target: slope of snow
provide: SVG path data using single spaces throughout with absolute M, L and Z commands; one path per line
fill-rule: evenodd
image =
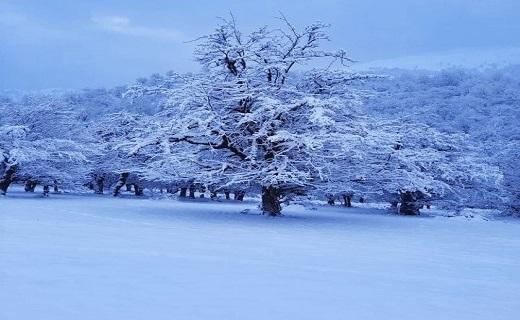
M 396 58 L 356 63 L 351 67 L 356 71 L 364 71 L 374 69 L 396 68 L 401 69 L 439 70 L 454 67 L 477 68 L 502 67 L 509 65 L 520 64 L 520 48 L 501 48 L 497 49 L 472 49 L 433 53 L 429 54 L 400 57 Z
M 318 207 L 316 211 L 293 205 L 285 209 L 285 217 L 273 219 L 258 215 L 255 203 L 197 203 L 86 196 L 58 195 L 45 199 L 13 193 L 0 201 L 0 319 L 9 320 L 33 319 L 71 320 L 92 319 L 329 319 L 517 319 L 520 312 L 520 223 L 516 221 L 490 221 L 424 217 L 412 218 L 387 215 L 376 209 L 351 209 Z

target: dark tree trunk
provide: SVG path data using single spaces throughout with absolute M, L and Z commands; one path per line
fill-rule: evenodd
M 230 194 L 229 190 L 228 192 L 227 190 L 225 193 L 224 191 L 225 197 L 226 200 L 230 200 L 231 199 Z
M 121 173 L 118 181 L 115 187 L 114 186 L 113 195 L 114 197 L 119 196 L 121 191 L 121 188 L 126 185 L 126 182 L 129 176 L 129 173 Z
M 132 187 L 133 185 L 131 184 L 127 184 L 125 185 L 126 187 L 126 191 L 131 192 L 132 191 Z M 135 186 L 135 183 L 134 185 Z
M 415 195 L 411 192 L 405 192 L 401 194 L 401 204 L 400 208 L 399 213 L 403 215 L 418 215 L 419 213 L 419 208 L 416 202 Z
M 103 194 L 104 190 L 104 182 L 105 178 L 102 176 L 96 176 L 95 179 L 96 186 L 95 191 L 96 194 Z
M 234 195 L 234 199 L 239 201 L 243 201 L 245 196 L 245 192 L 243 191 L 236 191 Z
M 359 201 L 360 203 L 364 203 L 364 201 L 365 201 L 363 197 L 360 197 Z
M 351 202 L 352 196 L 348 195 L 343 195 L 344 205 L 344 206 L 349 208 L 352 207 L 352 203 Z
M 143 189 L 139 187 L 140 186 L 136 184 L 132 184 L 134 191 L 135 196 L 142 196 L 144 195 L 144 191 Z
M 216 191 L 212 191 L 210 194 L 210 198 L 214 200 L 215 199 L 218 197 L 218 193 Z
M 335 202 L 334 196 L 329 194 L 328 196 L 327 194 L 327 203 L 332 206 L 334 206 Z
M 50 190 L 50 186 L 48 185 L 44 185 L 43 190 L 43 195 L 44 197 L 48 197 L 49 195 Z
M 3 175 L 1 179 L 0 180 L 0 195 L 5 195 L 7 192 L 7 190 L 11 183 L 13 182 L 15 174 L 18 168 L 14 165 L 7 165 Z
M 280 192 L 278 188 L 272 187 L 262 187 L 262 211 L 266 214 L 272 216 L 276 216 L 280 215 L 282 210 L 280 200 Z
M 180 190 L 180 197 L 182 198 L 186 198 L 187 196 L 187 188 L 183 187 L 181 187 Z
M 37 185 L 37 183 L 35 181 L 29 180 L 25 182 L 24 189 L 27 192 L 34 192 Z
M 189 198 L 193 199 L 195 198 L 195 194 L 196 188 L 194 187 L 190 187 L 189 190 Z
M 53 192 L 55 193 L 59 193 L 58 182 L 55 180 L 53 183 Z

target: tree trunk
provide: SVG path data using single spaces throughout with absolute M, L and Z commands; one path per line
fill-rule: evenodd
M 228 191 L 224 192 L 226 201 L 227 200 L 230 200 L 231 198 L 230 197 L 230 193 L 231 192 Z
M 48 197 L 49 195 L 50 190 L 50 186 L 48 185 L 44 185 L 43 190 L 43 195 L 44 197 Z
M 210 194 L 210 198 L 214 200 L 215 199 L 217 199 L 218 195 L 219 194 L 215 191 L 212 191 Z
M 365 201 L 363 197 L 360 197 L 359 201 L 360 203 L 364 203 L 364 201 Z
M 190 187 L 189 190 L 189 198 L 194 199 L 195 197 L 195 192 L 196 188 L 194 187 Z
M 143 189 L 141 188 L 136 184 L 132 184 L 134 191 L 135 196 L 143 196 L 144 194 Z
M 118 181 L 113 191 L 113 196 L 115 197 L 120 195 L 121 188 L 126 185 L 126 182 L 128 178 L 129 174 L 130 173 L 121 173 Z
M 244 200 L 245 192 L 243 191 L 238 191 L 234 193 L 234 199 L 238 201 L 242 201 Z
M 334 196 L 330 194 L 328 195 L 327 196 L 327 203 L 332 206 L 334 206 L 335 202 Z
M 186 198 L 187 196 L 187 188 L 183 187 L 181 187 L 180 190 L 180 197 L 182 198 Z
M 126 184 L 125 187 L 126 185 L 126 191 L 131 192 L 132 190 L 132 186 L 134 185 L 130 184 Z
M 25 192 L 34 192 L 37 185 L 36 181 L 28 180 L 25 183 L 24 188 Z
M 98 194 L 103 194 L 104 190 L 104 180 L 105 180 L 103 176 L 96 176 L 95 179 L 96 186 L 95 193 Z
M 399 213 L 403 215 L 418 215 L 419 213 L 419 209 L 417 205 L 416 200 L 412 192 L 407 191 L 401 194 L 401 204 L 400 208 Z
M 55 193 L 59 193 L 58 182 L 55 180 L 54 179 L 53 186 L 53 192 Z
M 352 207 L 351 201 L 352 197 L 353 196 L 347 195 L 343 195 L 344 205 L 344 206 L 349 208 Z
M 5 195 L 7 192 L 7 190 L 11 183 L 13 182 L 15 174 L 18 168 L 14 165 L 7 165 L 4 173 L 1 179 L 0 180 L 0 195 Z
M 266 214 L 273 216 L 279 216 L 281 213 L 280 193 L 278 189 L 272 186 L 268 187 L 262 187 L 262 211 Z

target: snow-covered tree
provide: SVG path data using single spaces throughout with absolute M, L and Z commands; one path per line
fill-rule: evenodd
M 480 158 L 478 152 L 472 149 L 465 136 L 461 134 L 448 134 L 422 124 L 414 123 L 399 123 L 395 125 L 388 125 L 378 133 L 394 143 L 390 146 L 382 141 L 374 148 L 370 148 L 365 166 L 368 171 L 365 174 L 366 179 L 372 183 L 372 191 L 378 192 L 392 202 L 400 202 L 400 212 L 404 214 L 417 214 L 421 204 L 419 200 L 430 202 L 434 200 L 441 200 L 453 206 L 467 205 L 468 200 L 466 190 L 478 186 L 497 186 L 502 179 L 502 175 L 496 166 L 491 165 Z
M 385 70 L 380 72 L 391 74 L 390 78 L 365 83 L 364 88 L 378 92 L 365 101 L 366 109 L 380 116 L 396 120 L 421 123 L 445 133 L 465 133 L 467 138 L 466 143 L 470 145 L 473 152 L 466 152 L 468 157 L 476 159 L 474 155 L 478 153 L 478 161 L 484 161 L 488 166 L 499 167 L 504 177 L 502 185 L 497 187 L 494 183 L 476 185 L 465 190 L 466 205 L 490 207 L 516 208 L 520 186 L 517 174 L 520 170 L 517 151 L 520 134 L 518 123 L 520 119 L 520 89 L 520 79 L 518 75 L 518 66 L 512 66 L 500 69 L 471 70 L 463 69 L 451 69 L 434 72 L 421 71 Z
M 85 130 L 80 124 L 80 120 L 74 112 L 55 97 L 27 96 L 19 104 L 13 103 L 2 110 L 4 115 L 0 129 L 1 133 L 0 148 L 2 163 L 4 169 L 3 176 L 0 181 L 0 191 L 5 194 L 10 184 L 15 180 L 28 182 L 29 190 L 33 190 L 35 184 L 42 184 L 47 191 L 50 186 L 59 184 L 71 186 L 76 185 L 84 177 L 86 172 L 87 154 L 90 149 L 88 143 L 82 143 L 81 138 Z
M 346 72 L 332 71 L 328 68 L 309 72 L 313 76 L 299 77 L 292 73 L 293 69 L 319 58 L 326 58 L 343 62 L 348 60 L 343 51 L 331 52 L 320 49 L 320 43 L 327 38 L 325 31 L 327 26 L 320 23 L 307 26 L 300 32 L 283 18 L 284 28 L 271 30 L 262 28 L 246 36 L 242 35 L 233 20 L 224 20 L 214 33 L 202 38 L 195 55 L 205 70 L 200 74 L 176 77 L 177 87 L 160 91 L 167 92 L 169 104 L 165 111 L 157 114 L 157 120 L 163 123 L 163 130 L 152 133 L 136 145 L 140 151 L 146 146 L 172 144 L 177 153 L 172 156 L 172 152 L 154 155 L 159 163 L 165 163 L 169 159 L 183 159 L 197 165 L 191 174 L 194 180 L 205 184 L 261 190 L 263 211 L 273 216 L 281 213 L 280 199 L 283 195 L 312 189 L 315 181 L 325 179 L 331 171 L 332 159 L 337 155 L 346 155 L 356 149 L 351 141 L 359 141 L 364 131 L 356 123 L 355 109 L 359 100 L 348 90 L 344 91 L 344 84 L 353 79 L 352 75 Z M 313 92 L 309 89 L 317 84 L 311 80 L 318 78 L 335 78 L 325 84 L 329 86 Z
M 134 141 L 136 137 L 140 137 L 142 132 L 148 132 L 148 130 L 154 130 L 153 123 L 147 121 L 147 115 L 125 112 L 108 114 L 95 121 L 90 128 L 90 134 L 95 144 L 96 150 L 91 159 L 92 167 L 90 174 L 92 179 L 93 187 L 96 193 L 102 193 L 106 187 L 113 187 L 113 195 L 118 196 L 124 187 L 133 188 L 135 195 L 142 195 L 143 188 L 146 180 L 140 173 L 146 165 L 147 156 L 135 155 L 131 154 L 130 150 L 126 147 L 129 141 Z

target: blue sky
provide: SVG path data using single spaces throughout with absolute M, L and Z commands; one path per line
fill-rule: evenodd
M 464 49 L 520 47 L 520 0 L 319 0 L 314 1 L 296 0 L 237 1 L 231 0 L 198 1 L 154 0 L 68 0 L 0 0 L 0 89 L 15 89 L 72 88 L 110 86 L 132 82 L 137 77 L 170 70 L 189 71 L 198 68 L 191 58 L 192 44 L 186 42 L 211 31 L 217 22 L 216 17 L 227 15 L 231 10 L 245 30 L 268 24 L 277 24 L 275 17 L 280 10 L 298 26 L 317 19 L 331 24 L 331 46 L 346 49 L 355 60 L 366 61 L 427 53 Z

